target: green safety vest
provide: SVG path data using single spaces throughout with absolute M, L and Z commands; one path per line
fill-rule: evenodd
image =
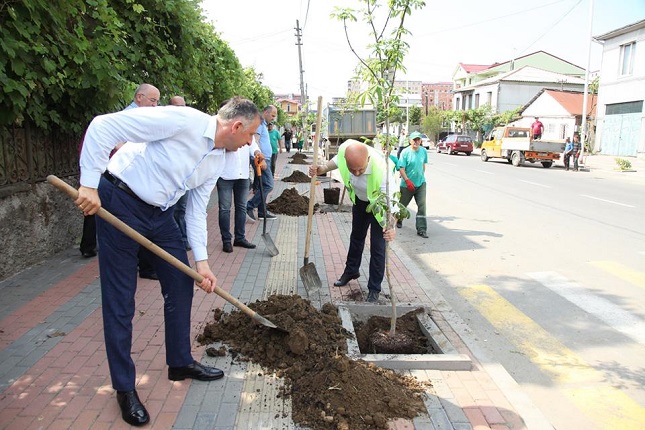
M 383 178 L 383 174 L 387 171 L 388 167 L 384 157 L 373 148 L 369 146 L 367 147 L 370 157 L 369 164 L 371 168 L 371 172 L 368 176 L 367 185 L 367 193 L 369 202 L 373 203 L 379 195 Z M 351 173 L 348 168 L 345 158 L 345 150 L 348 145 L 353 142 L 359 142 L 352 140 L 348 140 L 339 147 L 337 158 L 338 168 L 342 179 L 348 190 L 351 201 L 355 203 L 356 196 L 355 191 L 350 182 L 350 177 Z M 384 226 L 384 217 L 379 214 L 374 214 L 380 225 Z M 394 184 L 389 185 L 394 186 Z

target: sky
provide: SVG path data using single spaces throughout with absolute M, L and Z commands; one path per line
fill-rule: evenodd
M 594 2 L 591 36 L 597 36 L 641 20 L 645 19 L 645 0 L 427 0 L 424 8 L 413 11 L 405 27 L 412 33 L 404 38 L 411 46 L 404 62 L 406 71 L 397 75 L 397 80 L 414 80 L 426 83 L 451 81 L 458 64 L 489 64 L 501 62 L 542 50 L 586 69 L 589 58 L 589 71 L 600 70 L 602 47 L 597 43 L 589 43 L 590 2 Z M 335 6 L 362 8 L 362 4 L 355 0 L 232 0 L 201 0 L 205 17 L 236 54 L 243 67 L 252 67 L 263 76 L 262 83 L 277 93 L 300 93 L 299 57 L 296 42 L 296 20 L 302 29 L 301 49 L 305 83 L 310 100 L 314 103 L 322 95 L 324 105 L 334 97 L 342 97 L 359 61 L 349 48 L 342 22 L 329 18 Z M 358 52 L 365 56 L 371 41 L 366 22 L 358 21 L 349 24 L 349 39 Z

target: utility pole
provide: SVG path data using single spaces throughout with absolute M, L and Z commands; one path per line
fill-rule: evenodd
M 587 125 L 588 92 L 589 90 L 589 77 L 590 59 L 592 39 L 593 15 L 594 0 L 590 0 L 589 9 L 588 37 L 587 62 L 585 73 L 585 79 L 583 95 L 582 119 L 580 140 L 581 144 L 580 160 L 584 160 L 585 150 L 585 146 L 587 139 L 588 132 Z M 592 146 L 590 142 L 590 153 Z
M 303 110 L 302 123 L 302 132 L 303 146 L 308 140 L 308 133 L 306 129 L 306 119 L 308 115 L 308 108 L 307 97 L 305 92 L 304 79 L 303 75 L 304 73 L 302 62 L 301 48 L 302 44 L 301 40 L 302 34 L 302 30 L 299 26 L 299 20 L 296 20 L 296 36 L 297 40 L 296 45 L 298 46 L 299 64 L 300 87 L 301 93 L 301 102 Z

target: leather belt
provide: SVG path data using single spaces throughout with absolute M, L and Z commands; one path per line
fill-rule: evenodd
M 146 204 L 150 206 L 147 202 L 144 201 L 132 191 L 126 183 L 112 175 L 107 169 L 103 174 L 103 177 L 115 186 L 125 192 L 138 201 Z

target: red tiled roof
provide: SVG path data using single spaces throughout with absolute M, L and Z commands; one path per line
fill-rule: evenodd
M 551 90 L 546 89 L 545 92 L 555 99 L 560 104 L 571 114 L 579 116 L 582 115 L 583 101 L 583 94 L 581 93 L 563 91 Z M 596 95 L 588 95 L 587 105 L 588 109 L 596 105 Z
M 476 73 L 489 68 L 490 67 L 492 67 L 490 65 L 486 65 L 468 64 L 460 63 L 460 66 L 468 73 Z

